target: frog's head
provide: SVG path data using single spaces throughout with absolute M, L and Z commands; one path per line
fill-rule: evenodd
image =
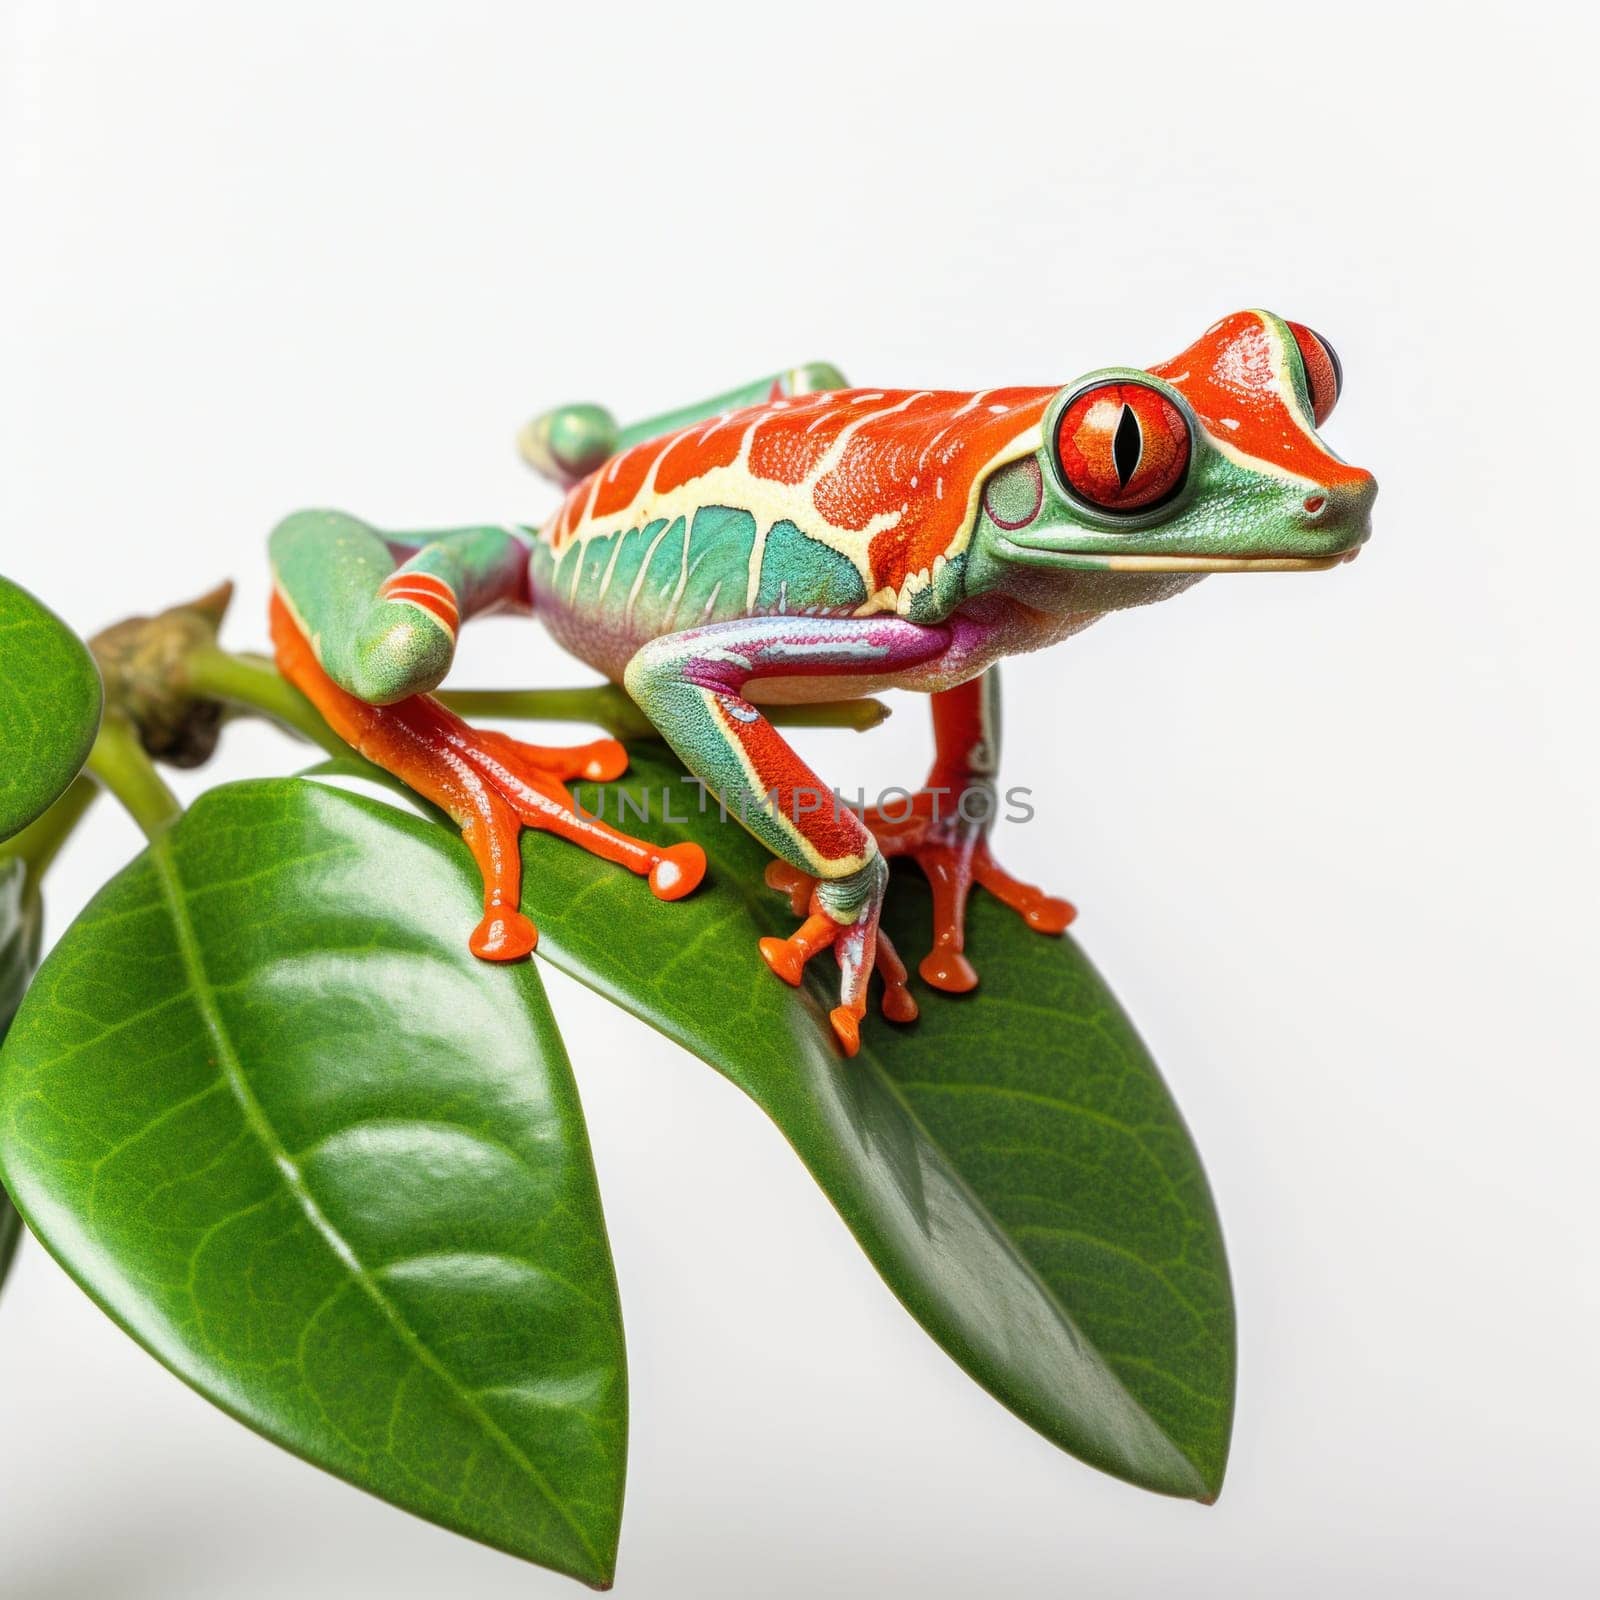
M 1109 572 L 1201 573 L 1219 571 L 1322 569 L 1353 557 L 1367 537 L 1376 480 L 1329 451 L 1316 434 L 1340 395 L 1341 368 L 1331 346 L 1312 330 L 1261 311 L 1246 311 L 1222 319 L 1179 356 L 1148 370 L 1109 368 L 1090 373 L 1058 394 L 1044 413 L 1040 448 L 995 470 L 985 484 L 980 538 L 999 559 L 1028 566 Z

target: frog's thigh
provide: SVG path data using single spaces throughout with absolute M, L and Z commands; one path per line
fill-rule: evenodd
M 857 817 L 836 802 L 831 790 L 789 745 L 743 691 L 752 680 L 779 677 L 856 677 L 896 672 L 932 659 L 950 646 L 950 630 L 889 617 L 835 619 L 783 616 L 739 620 L 665 636 L 642 646 L 626 668 L 625 687 L 694 775 L 719 795 L 725 808 L 781 859 L 815 876 L 834 880 L 859 871 L 876 855 L 875 841 Z

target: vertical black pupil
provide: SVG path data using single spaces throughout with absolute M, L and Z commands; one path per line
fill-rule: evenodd
M 1113 440 L 1113 460 L 1121 488 L 1125 489 L 1137 468 L 1142 454 L 1142 431 L 1137 417 L 1131 406 L 1124 403 Z

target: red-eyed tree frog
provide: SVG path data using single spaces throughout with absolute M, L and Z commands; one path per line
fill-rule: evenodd
M 1066 928 L 1074 908 L 1010 876 L 993 858 L 987 836 L 999 755 L 998 661 L 1075 635 L 1105 614 L 1173 596 L 1214 572 L 1321 570 L 1354 556 L 1368 535 L 1375 479 L 1332 453 L 1317 436 L 1339 395 L 1342 371 L 1330 344 L 1308 328 L 1259 310 L 1228 315 L 1167 363 L 1095 370 L 1064 387 L 949 392 L 849 388 L 831 366 L 807 365 L 623 430 L 597 405 L 551 411 L 523 431 L 524 454 L 566 491 L 543 527 L 479 526 L 432 533 L 382 533 L 347 515 L 313 510 L 290 517 L 272 533 L 273 635 L 280 667 L 349 743 L 443 808 L 457 822 L 485 880 L 485 911 L 469 946 L 487 961 L 525 957 L 537 934 L 520 909 L 519 828 L 543 828 L 645 877 L 661 901 L 692 892 L 706 866 L 696 844 L 657 848 L 574 808 L 567 781 L 618 777 L 627 757 L 614 739 L 554 749 L 471 728 L 429 695 L 447 674 L 462 620 L 494 609 L 532 612 L 564 647 L 625 688 L 683 762 L 777 858 L 767 880 L 790 892 L 803 919 L 791 937 L 762 939 L 759 952 L 782 980 L 797 985 L 808 960 L 831 947 L 841 970 L 832 1024 L 844 1052 L 856 1053 L 873 968 L 885 977 L 884 1013 L 901 1022 L 915 1016 L 905 970 L 877 929 L 891 855 L 915 858 L 935 888 L 935 946 L 919 970 L 933 987 L 963 992 L 978 981 L 963 949 L 966 899 L 974 881 L 1048 935 Z M 924 788 L 894 815 L 817 802 L 832 793 L 763 714 L 763 705 L 848 698 L 892 688 L 931 694 L 937 753 Z

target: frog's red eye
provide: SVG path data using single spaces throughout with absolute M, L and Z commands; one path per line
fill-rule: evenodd
M 1342 366 L 1331 344 L 1312 329 L 1290 321 L 1288 326 L 1294 336 L 1305 372 L 1315 425 L 1320 428 L 1334 409 L 1342 388 Z
M 1191 453 L 1189 426 L 1183 414 L 1160 390 L 1134 381 L 1117 381 L 1098 385 L 1079 394 L 1062 412 L 1055 428 L 1054 449 L 1061 476 L 1073 494 L 1097 509 L 1114 512 L 1147 511 L 1176 495 L 1183 485 Z

